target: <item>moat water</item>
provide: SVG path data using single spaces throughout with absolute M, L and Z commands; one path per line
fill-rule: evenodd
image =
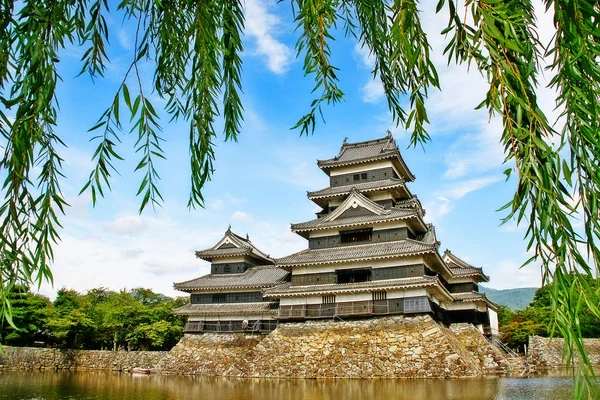
M 0 399 L 41 400 L 185 400 L 195 399 L 218 400 L 370 400 L 535 400 L 541 399 L 554 400 L 566 400 L 573 398 L 573 381 L 567 377 L 501 378 L 429 380 L 310 380 L 270 379 L 248 379 L 213 377 L 148 376 L 112 373 L 88 372 L 0 372 Z

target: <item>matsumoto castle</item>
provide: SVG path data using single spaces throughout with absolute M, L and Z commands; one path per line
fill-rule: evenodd
M 174 288 L 191 294 L 190 303 L 176 310 L 175 314 L 188 316 L 185 333 L 222 332 L 271 332 L 281 323 L 323 319 L 343 320 L 369 318 L 391 315 L 410 315 L 427 314 L 445 324 L 461 322 L 473 323 L 486 335 L 496 335 L 498 327 L 496 308 L 479 290 L 478 284 L 490 280 L 481 269 L 468 264 L 447 249 L 441 254 L 434 227 L 424 221 L 425 213 L 417 197 L 407 187 L 415 178 L 404 161 L 392 136 L 390 132 L 385 138 L 355 143 L 344 142 L 337 157 L 317 162 L 319 168 L 331 178 L 329 187 L 308 193 L 308 198 L 322 209 L 313 220 L 292 224 L 290 229 L 308 241 L 306 250 L 280 258 L 273 258 L 253 245 L 249 238 L 240 236 L 228 229 L 221 240 L 211 248 L 195 252 L 196 256 L 211 263 L 211 274 L 174 284 Z

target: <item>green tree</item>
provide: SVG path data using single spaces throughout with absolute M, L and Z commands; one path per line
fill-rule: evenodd
M 76 291 L 63 288 L 58 291 L 56 299 L 53 303 L 53 307 L 49 310 L 47 318 L 47 326 L 52 343 L 61 347 L 72 348 L 85 348 L 96 328 L 93 321 L 88 317 L 86 310 L 89 305 L 84 297 Z
M 448 14 L 448 25 L 438 29 L 450 38 L 446 53 L 450 62 L 471 64 L 488 80 L 489 88 L 480 106 L 503 120 L 502 141 L 509 166 L 505 174 L 516 177 L 515 197 L 503 207 L 507 218 L 527 225 L 527 248 L 541 264 L 545 282 L 552 284 L 552 309 L 556 328 L 565 339 L 567 354 L 581 359 L 586 386 L 577 386 L 591 397 L 593 371 L 582 344 L 579 314 L 584 304 L 595 317 L 600 315 L 593 291 L 583 277 L 593 277 L 599 266 L 600 153 L 597 146 L 600 129 L 600 4 L 595 0 L 542 0 L 553 16 L 556 32 L 550 43 L 539 43 L 532 0 L 466 0 L 459 8 L 454 0 L 439 0 L 436 11 Z M 174 1 L 122 0 L 115 10 L 138 27 L 130 65 L 111 102 L 91 130 L 97 133 L 96 164 L 84 189 L 89 190 L 94 201 L 108 189 L 114 161 L 122 157 L 116 152 L 121 130 L 128 129 L 138 137 L 135 149 L 143 176 L 138 192 L 141 198 L 140 210 L 161 200 L 155 161 L 163 157 L 158 114 L 148 94 L 153 91 L 166 102 L 165 111 L 172 118 L 185 120 L 189 125 L 191 178 L 189 206 L 203 205 L 202 188 L 213 172 L 216 115 L 223 113 L 225 140 L 237 140 L 243 113 L 240 97 L 244 19 L 241 0 Z M 0 0 L 0 32 L 0 134 L 8 141 L 0 165 L 4 177 L 4 200 L 0 206 L 0 247 L 6 266 L 1 277 L 2 305 L 15 282 L 38 283 L 51 277 L 52 244 L 58 240 L 59 217 L 67 204 L 60 189 L 62 141 L 55 131 L 58 101 L 56 88 L 60 80 L 57 70 L 61 50 L 72 43 L 84 48 L 81 72 L 100 79 L 108 63 L 109 33 L 105 19 L 110 11 L 108 0 L 22 1 Z M 411 131 L 411 145 L 428 142 L 426 100 L 428 89 L 439 87 L 438 76 L 430 57 L 427 35 L 422 30 L 417 0 L 291 0 L 299 35 L 297 52 L 304 59 L 304 72 L 315 79 L 314 100 L 296 125 L 302 135 L 312 133 L 324 105 L 343 101 L 329 44 L 339 34 L 356 37 L 359 44 L 368 49 L 376 60 L 373 74 L 381 79 L 394 122 Z M 536 90 L 544 54 L 553 58 L 548 71 L 565 124 L 557 132 L 539 107 Z M 154 67 L 153 87 L 142 87 L 139 70 L 147 62 Z M 580 230 L 571 222 L 578 214 L 584 225 Z M 3 307 L 4 315 L 9 319 L 10 307 Z M 34 178 L 34 166 L 41 172 Z M 124 126 L 130 117 L 133 125 Z
M 36 341 L 41 342 L 47 341 L 46 322 L 47 311 L 51 304 L 49 299 L 43 296 L 31 293 L 27 287 L 21 286 L 15 286 L 8 296 L 12 309 L 12 319 L 14 326 L 10 324 L 6 321 L 2 321 L 2 329 L 1 333 L 2 343 L 17 346 L 32 346 Z

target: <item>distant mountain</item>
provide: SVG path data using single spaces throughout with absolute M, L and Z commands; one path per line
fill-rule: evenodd
M 526 308 L 533 300 L 537 288 L 532 287 L 528 288 L 520 288 L 499 290 L 490 288 L 487 288 L 480 285 L 479 288 L 480 292 L 485 293 L 490 300 L 496 304 L 505 306 L 514 310 L 518 310 Z

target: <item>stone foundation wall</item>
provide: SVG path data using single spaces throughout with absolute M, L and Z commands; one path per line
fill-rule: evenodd
M 59 369 L 82 370 L 121 371 L 128 372 L 137 367 L 150 368 L 157 364 L 168 352 L 145 351 L 123 352 L 84 350 L 66 350 L 46 348 L 29 348 L 2 346 L 3 354 L 0 354 L 0 369 L 27 370 L 55 370 Z
M 207 333 L 200 335 L 186 334 L 170 352 L 131 352 L 89 351 L 4 347 L 4 353 L 0 359 L 0 369 L 59 369 L 128 371 L 136 367 L 152 368 L 153 373 L 163 374 L 254 377 L 324 378 L 454 378 L 508 373 L 511 368 L 503 353 L 490 344 L 476 328 L 468 324 L 457 324 L 449 328 L 435 321 L 429 316 L 406 317 L 397 316 L 355 321 L 316 321 L 280 324 L 270 335 L 256 335 Z
M 408 318 L 399 316 L 348 322 L 320 321 L 282 324 L 268 336 L 245 336 L 241 334 L 218 334 L 186 335 L 156 367 L 155 372 L 168 374 L 219 375 L 253 377 L 328 378 L 344 378 L 403 377 L 410 378 L 478 376 L 491 373 L 498 374 L 508 370 L 508 363 L 502 359 L 502 354 L 484 345 L 485 339 L 477 329 L 457 328 L 460 336 L 427 316 Z M 462 345 L 461 341 L 467 341 L 469 346 Z
M 460 344 L 464 346 L 477 361 L 484 373 L 491 374 L 497 374 L 508 373 L 513 369 L 505 353 L 489 342 L 474 325 L 465 323 L 460 323 L 451 325 L 450 329 L 454 333 Z
M 564 343 L 564 339 L 560 338 L 546 338 L 538 336 L 533 336 L 529 338 L 528 355 L 527 360 L 529 364 L 539 370 L 548 369 L 561 368 L 565 367 L 562 357 Z M 584 339 L 584 345 L 589 358 L 593 365 L 600 366 L 600 339 Z

